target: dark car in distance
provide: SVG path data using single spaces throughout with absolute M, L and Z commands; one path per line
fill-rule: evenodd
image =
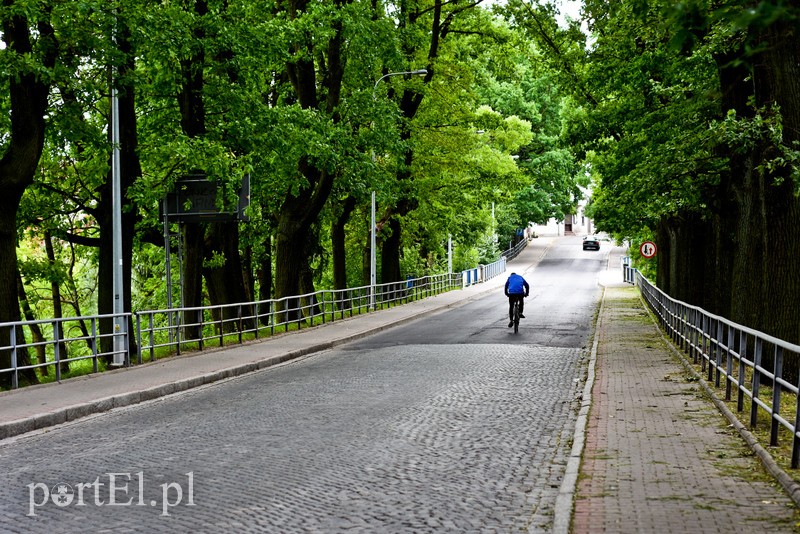
M 582 247 L 583 245 L 583 250 L 587 250 L 591 249 L 596 250 L 600 250 L 600 240 L 595 236 L 589 236 L 584 237 Z

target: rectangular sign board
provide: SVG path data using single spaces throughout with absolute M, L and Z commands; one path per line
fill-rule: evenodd
M 222 196 L 221 187 L 215 182 L 209 180 L 205 174 L 195 174 L 182 176 L 176 183 L 174 190 L 168 194 L 161 208 L 162 219 L 166 208 L 166 215 L 170 221 L 183 223 L 220 222 L 240 221 L 247 222 L 249 219 L 245 213 L 245 209 L 250 205 L 250 177 L 248 173 L 243 177 L 238 197 L 238 205 L 225 205 L 223 196 L 222 203 L 218 204 L 218 197 Z

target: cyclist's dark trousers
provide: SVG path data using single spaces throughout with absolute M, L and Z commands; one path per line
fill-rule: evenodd
M 519 312 L 521 316 L 523 314 L 524 302 L 524 294 L 512 294 L 508 296 L 509 300 L 509 319 L 513 321 L 513 306 L 515 301 L 519 301 Z

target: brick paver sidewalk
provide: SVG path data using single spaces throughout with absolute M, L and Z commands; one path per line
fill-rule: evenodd
M 796 509 L 792 501 L 763 470 L 744 443 L 670 351 L 639 300 L 638 291 L 631 287 L 607 287 L 598 323 L 598 347 L 595 379 L 580 480 L 577 489 L 572 529 L 574 533 L 622 533 L 795 532 Z

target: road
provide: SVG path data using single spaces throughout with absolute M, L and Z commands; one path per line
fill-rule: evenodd
M 357 342 L 257 373 L 81 421 L 46 432 L 9 440 L 0 447 L 0 468 L 5 475 L 0 490 L 0 532 L 220 532 L 425 532 L 548 531 L 572 436 L 592 322 L 600 296 L 596 273 L 605 267 L 605 252 L 582 252 L 578 238 L 558 238 L 535 270 L 509 263 L 533 285 L 518 335 L 507 327 L 507 303 L 501 292 Z

